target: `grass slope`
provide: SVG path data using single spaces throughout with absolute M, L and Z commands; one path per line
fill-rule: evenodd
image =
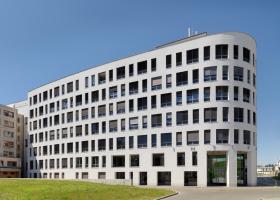
M 161 189 L 154 189 L 133 187 L 129 186 L 117 185 L 109 185 L 86 182 L 74 181 L 63 181 L 49 180 L 27 179 L 0 179 L 0 200 L 112 200 L 127 200 L 131 199 L 136 200 L 145 200 L 152 199 L 173 193 L 172 191 Z

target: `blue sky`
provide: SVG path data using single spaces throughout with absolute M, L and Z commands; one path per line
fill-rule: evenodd
M 185 0 L 141 0 L 136 1 L 128 0 L 102 0 L 98 1 L 90 0 L 36 0 L 16 1 L 0 0 L 0 103 L 5 104 L 25 99 L 27 91 L 56 79 L 99 64 L 151 49 L 160 44 L 184 37 L 187 33 L 187 27 L 191 27 L 201 32 L 213 33 L 227 31 L 249 32 L 257 41 L 258 126 L 258 163 L 262 164 L 275 162 L 280 156 L 280 142 L 279 119 L 280 80 L 278 73 L 280 74 L 279 51 L 280 41 L 279 37 L 280 31 L 280 1 L 266 0 L 268 1 L 238 0 L 231 1 L 217 0 L 208 1 L 200 0 L 191 1 Z

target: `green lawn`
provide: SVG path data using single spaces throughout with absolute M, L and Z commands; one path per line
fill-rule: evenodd
M 76 181 L 63 181 L 49 180 L 27 179 L 0 179 L 0 200 L 108 200 L 112 199 L 117 200 L 126 200 L 130 199 L 137 200 L 145 200 L 152 199 L 173 193 L 172 191 L 163 189 L 157 189 L 141 188 L 129 186 L 117 185 L 109 185 L 86 182 Z

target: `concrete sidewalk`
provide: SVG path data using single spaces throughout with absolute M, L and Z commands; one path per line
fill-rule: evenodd
M 165 199 L 170 200 L 280 200 L 280 187 L 241 187 L 237 188 L 215 187 L 203 188 L 191 187 L 170 187 L 168 188 L 179 192 L 179 194 Z

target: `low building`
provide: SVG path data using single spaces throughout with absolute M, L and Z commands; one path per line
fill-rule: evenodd
M 13 108 L 4 105 L 0 105 L 0 178 L 17 178 L 21 177 L 21 152 L 23 152 L 23 137 L 24 125 L 24 119 L 22 115 L 18 114 L 17 110 Z

